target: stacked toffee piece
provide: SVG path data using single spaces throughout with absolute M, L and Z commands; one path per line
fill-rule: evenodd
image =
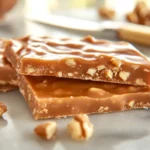
M 6 59 L 4 56 L 5 46 L 4 47 L 5 43 L 4 45 L 5 41 L 1 39 L 0 40 L 0 92 L 6 92 L 10 90 L 16 89 L 17 87 L 17 76 L 16 72 L 11 65 Z
M 103 40 L 98 40 L 90 36 L 85 37 L 79 40 L 67 39 L 58 39 L 47 37 L 33 37 L 29 36 L 18 40 L 9 40 L 6 44 L 6 48 L 5 55 L 7 59 L 12 65 L 18 74 L 18 83 L 20 91 L 28 103 L 33 115 L 35 119 L 39 119 L 71 116 L 76 114 L 85 113 L 89 114 L 94 113 L 101 113 L 121 111 L 139 108 L 146 108 L 150 107 L 150 62 L 138 51 L 131 45 L 125 42 L 114 42 Z

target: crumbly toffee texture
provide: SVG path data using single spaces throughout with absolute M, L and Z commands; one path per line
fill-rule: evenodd
M 4 45 L 5 41 L 0 39 L 0 85 L 6 85 L 7 87 L 7 84 L 16 85 L 17 85 L 17 76 L 16 72 L 11 65 L 6 59 L 4 55 L 5 50 L 5 46 Z
M 87 80 L 101 81 L 117 83 L 125 84 L 140 85 L 150 85 L 150 78 L 149 80 L 150 72 L 150 63 L 145 56 L 144 56 L 137 50 L 133 46 L 126 42 L 114 42 L 103 40 L 98 40 L 93 37 L 89 36 L 83 38 L 79 40 L 67 39 L 58 39 L 47 37 L 28 37 L 30 36 L 17 40 L 11 40 L 7 42 L 5 55 L 19 74 L 25 75 L 44 76 L 52 76 L 78 79 Z
M 1 102 L 0 103 L 0 118 L 3 114 L 4 113 L 7 111 L 7 107 Z
M 19 75 L 19 83 L 20 91 L 26 100 L 28 104 L 35 119 L 53 118 L 70 116 L 83 113 L 87 114 L 96 113 L 103 113 L 121 111 L 140 108 L 150 108 L 150 91 L 149 87 L 139 86 L 133 86 L 117 84 L 99 82 L 67 79 L 53 77 L 49 77 L 23 76 Z

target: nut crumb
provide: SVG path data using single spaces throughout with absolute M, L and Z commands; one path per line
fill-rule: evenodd
M 150 70 L 149 70 L 145 68 L 144 71 L 146 72 L 150 72 Z
M 58 77 L 62 77 L 62 72 L 58 72 Z
M 113 58 L 109 61 L 115 66 L 120 67 L 122 64 L 120 60 L 116 58 Z
M 106 112 L 109 108 L 110 107 L 104 107 L 104 109 Z
M 46 122 L 48 123 L 41 124 L 37 126 L 34 130 L 37 135 L 44 139 L 49 140 L 55 138 L 57 129 L 57 125 L 56 122 Z
M 65 61 L 66 65 L 67 65 L 71 67 L 75 67 L 76 65 L 76 61 L 75 63 L 74 59 L 68 59 Z
M 126 81 L 129 77 L 130 76 L 130 72 L 122 71 L 119 73 L 119 77 L 123 80 Z
M 68 131 L 72 138 L 72 139 L 77 140 L 87 140 L 92 136 L 93 132 L 93 126 L 89 119 L 87 115 L 83 114 L 80 114 L 80 115 L 75 116 L 72 121 L 68 124 Z
M 96 69 L 94 68 L 89 68 L 87 72 L 87 74 L 91 75 L 92 76 L 96 73 Z
M 1 102 L 0 103 L 0 117 L 7 111 L 7 107 Z
M 68 73 L 68 76 L 71 77 L 73 76 L 73 73 Z
M 101 97 L 107 95 L 109 95 L 109 93 L 102 89 L 98 88 L 97 88 L 91 87 L 93 88 L 89 88 L 88 92 L 88 96 L 91 97 Z
M 109 77 L 111 80 L 113 76 L 113 72 L 110 70 L 106 70 L 105 72 L 107 77 Z
M 135 70 L 136 70 L 140 67 L 137 65 L 132 65 L 131 67 Z
M 36 72 L 35 71 L 35 69 L 31 66 L 33 65 L 28 65 L 26 69 L 26 73 L 29 74 Z
M 127 104 L 131 107 L 133 107 L 135 103 L 135 101 L 133 100 L 131 101 Z
M 143 81 L 144 80 L 139 78 L 137 79 L 136 79 L 135 83 L 138 85 L 145 85 L 147 84 Z
M 98 71 L 100 71 L 106 68 L 104 65 L 101 65 L 97 66 Z

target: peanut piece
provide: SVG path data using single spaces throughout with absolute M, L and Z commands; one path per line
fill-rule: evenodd
M 143 81 L 144 80 L 139 78 L 137 79 L 136 79 L 135 83 L 138 85 L 145 85 L 147 84 Z
M 56 136 L 57 126 L 56 122 L 46 122 L 48 123 L 41 124 L 37 126 L 34 130 L 37 135 L 44 139 L 48 140 L 52 139 Z
M 100 71 L 106 68 L 104 65 L 101 65 L 97 66 L 98 71 Z
M 58 72 L 58 77 L 62 77 L 62 72 Z
M 73 120 L 68 124 L 68 131 L 72 138 L 72 139 L 77 140 L 87 140 L 92 136 L 93 132 L 93 126 L 89 119 L 87 115 L 81 114 L 76 116 L 75 116 Z
M 130 74 L 130 73 L 125 71 L 121 71 L 119 74 L 119 77 L 123 80 L 125 81 L 129 78 Z
M 35 71 L 35 70 L 32 65 L 28 65 L 26 69 L 26 73 L 28 74 L 36 72 Z
M 121 62 L 119 59 L 113 58 L 109 61 L 114 65 L 114 66 L 119 67 L 123 64 Z
M 110 70 L 106 70 L 105 72 L 107 77 L 111 79 L 112 79 L 113 75 L 113 72 Z
M 68 76 L 71 77 L 73 76 L 73 73 L 68 73 Z
M 71 67 L 75 67 L 76 65 L 76 61 L 75 63 L 74 59 L 68 59 L 65 61 L 66 65 L 67 65 Z
M 96 69 L 94 68 L 90 68 L 89 70 L 88 68 L 87 74 L 91 75 L 92 76 L 96 73 Z
M 131 107 L 133 107 L 135 102 L 134 100 L 131 101 L 127 104 Z

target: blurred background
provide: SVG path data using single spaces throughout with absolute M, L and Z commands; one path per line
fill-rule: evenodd
M 73 36 L 78 37 L 90 34 L 98 38 L 103 38 L 116 40 L 114 32 L 110 30 L 103 32 L 103 29 L 116 25 L 118 20 L 120 22 L 128 21 L 126 18 L 126 14 L 134 9 L 136 5 L 140 0 L 0 0 L 0 36 L 8 38 L 13 37 L 23 36 L 28 34 L 41 35 L 68 36 Z M 143 0 L 148 7 L 150 7 L 150 0 Z M 150 18 L 146 23 L 148 22 L 150 25 Z M 131 19 L 133 18 L 131 13 Z

